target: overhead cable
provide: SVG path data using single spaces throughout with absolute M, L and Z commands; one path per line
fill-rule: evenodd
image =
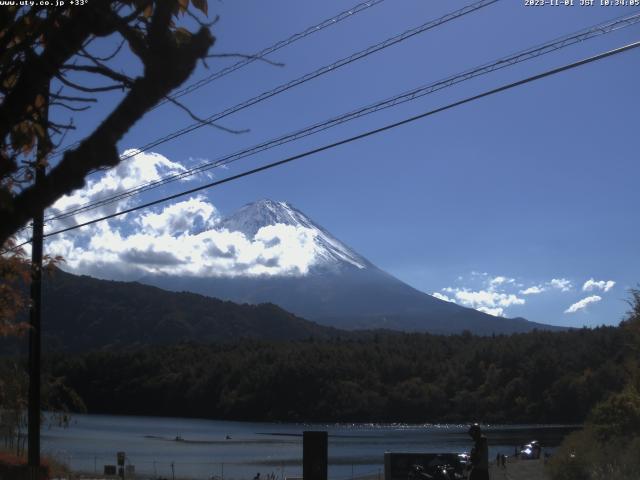
M 232 114 L 254 105 L 297 86 L 338 69 L 408 39 L 480 9 L 496 3 L 501 0 L 480 0 L 416 27 L 407 30 L 401 33 L 353 54 L 336 61 L 272 89 L 212 115 L 201 121 L 199 121 L 161 137 L 121 157 L 120 161 L 126 160 L 157 146 L 213 123 Z
M 152 110 L 170 101 L 188 94 L 231 73 L 267 56 L 310 35 L 321 31 L 328 27 L 335 25 L 342 21 L 383 2 L 385 0 L 370 0 L 358 4 L 304 30 L 263 49 L 256 53 L 248 56 L 229 66 L 219 70 L 177 91 L 151 108 Z M 81 142 L 75 142 L 57 150 L 53 155 L 54 157 L 62 154 L 66 151 L 78 146 Z
M 322 30 L 380 3 L 385 0 L 370 0 L 370 1 L 359 4 L 332 17 L 291 36 L 287 39 L 278 42 L 228 67 L 222 69 L 192 84 L 177 91 L 170 96 L 175 99 L 188 94 L 208 84 L 274 52 L 297 41 Z M 158 106 L 167 102 L 167 99 L 157 105 Z
M 160 179 L 143 184 L 123 192 L 73 208 L 47 218 L 46 221 L 62 220 L 86 211 L 117 202 L 157 187 L 215 168 L 232 163 L 238 160 L 328 129 L 375 112 L 405 103 L 473 78 L 517 64 L 558 50 L 575 44 L 640 22 L 640 12 L 605 22 L 527 49 L 431 83 L 408 91 L 330 119 L 281 136 L 225 156 L 214 161 L 204 163 L 182 172 L 166 176 Z
M 434 28 L 495 3 L 501 0 L 480 0 L 455 11 L 411 29 L 405 31 L 397 35 L 337 61 L 283 84 L 252 98 L 207 117 L 204 122 L 196 122 L 188 126 L 157 139 L 121 158 L 121 161 L 129 158 L 169 141 L 199 129 L 237 112 L 261 102 L 281 93 L 354 62 Z
M 43 237 L 49 237 L 70 231 L 143 209 L 190 194 L 220 185 L 267 170 L 325 151 L 390 130 L 480 99 L 572 69 L 588 64 L 640 47 L 640 40 L 636 42 L 575 62 L 558 67 L 484 92 L 432 110 L 353 136 L 274 162 L 219 180 L 168 196 L 108 215 L 104 216 L 69 227 L 46 233 Z M 32 241 L 30 240 L 10 249 L 6 250 L 0 254 L 3 254 L 16 249 Z

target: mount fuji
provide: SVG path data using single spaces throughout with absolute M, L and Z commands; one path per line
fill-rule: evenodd
M 555 330 L 559 328 L 518 318 L 512 319 L 497 317 L 436 298 L 413 288 L 381 269 L 340 241 L 297 209 L 287 203 L 268 200 L 262 200 L 244 206 L 218 224 L 216 228 L 240 233 L 252 240 L 261 229 L 275 225 L 302 227 L 313 236 L 313 260 L 304 273 L 286 275 L 232 276 L 217 276 L 199 277 L 159 275 L 144 276 L 140 282 L 175 291 L 186 291 L 240 303 L 258 304 L 270 302 L 304 318 L 326 325 L 343 329 L 384 329 L 451 334 L 466 330 L 483 335 L 523 332 L 539 329 Z

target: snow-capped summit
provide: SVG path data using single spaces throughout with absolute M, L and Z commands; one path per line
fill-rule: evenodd
M 260 229 L 267 226 L 282 224 L 311 230 L 316 248 L 316 268 L 328 268 L 333 269 L 348 265 L 360 269 L 371 267 L 371 263 L 334 237 L 322 227 L 316 224 L 301 212 L 286 202 L 279 202 L 268 199 L 263 199 L 244 206 L 221 222 L 218 227 L 243 233 L 247 238 L 253 239 Z
M 231 231 L 239 231 L 249 238 L 253 238 L 260 228 L 270 225 L 280 224 L 309 227 L 312 223 L 306 216 L 285 202 L 278 202 L 268 199 L 261 200 L 247 204 L 223 220 L 219 226 L 227 229 Z
M 313 239 L 314 258 L 310 268 L 303 274 L 211 276 L 148 276 L 141 281 L 174 291 L 188 291 L 242 303 L 258 304 L 268 302 L 274 303 L 299 316 L 326 325 L 349 329 L 365 328 L 370 329 L 378 328 L 439 333 L 457 333 L 467 330 L 480 334 L 525 332 L 535 328 L 546 329 L 551 327 L 520 319 L 498 318 L 482 312 L 439 299 L 415 289 L 380 269 L 337 239 L 290 204 L 268 200 L 261 200 L 245 206 L 218 224 L 218 228 L 241 233 L 252 241 L 266 233 L 260 229 L 276 225 L 294 227 Z

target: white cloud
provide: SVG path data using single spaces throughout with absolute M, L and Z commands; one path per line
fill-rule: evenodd
M 512 293 L 499 292 L 492 288 L 484 290 L 472 290 L 465 288 L 458 288 L 446 287 L 441 290 L 453 294 L 451 297 L 437 292 L 432 293 L 435 297 L 446 301 L 453 302 L 496 316 L 502 316 L 506 308 L 515 305 L 521 305 L 525 304 L 525 300 Z
M 192 233 L 206 229 L 212 229 L 220 219 L 218 212 L 214 206 L 206 201 L 203 197 L 199 196 L 185 201 L 173 204 L 165 208 L 159 213 L 150 212 L 142 214 L 136 218 L 136 222 L 142 227 L 142 232 L 146 233 L 165 234 L 174 235 L 187 232 Z
M 438 292 L 433 292 L 432 295 L 433 296 L 438 299 L 453 303 L 455 303 L 455 301 L 451 298 L 450 298 L 446 295 L 442 294 Z
M 549 282 L 547 283 L 552 287 L 558 289 L 563 292 L 567 292 L 571 290 L 573 286 L 570 280 L 564 278 L 560 278 L 558 279 L 554 278 Z
M 117 195 L 146 183 L 159 180 L 163 176 L 179 174 L 187 170 L 181 164 L 174 162 L 159 154 L 151 152 L 137 154 L 125 160 L 96 179 L 89 178 L 84 187 L 60 198 L 48 209 L 45 216 L 58 215 L 67 211 L 81 207 L 87 203 L 94 202 Z M 109 203 L 85 213 L 80 213 L 48 224 L 49 228 L 54 229 L 75 225 L 94 218 L 122 211 L 133 204 L 134 197 L 125 197 L 117 202 Z M 132 154 L 135 150 L 127 150 L 121 155 L 124 157 Z
M 532 286 L 520 291 L 519 293 L 525 295 L 531 295 L 543 293 L 545 291 L 546 291 L 545 287 L 538 285 L 536 286 Z
M 489 283 L 490 287 L 496 287 L 505 284 L 510 284 L 515 282 L 515 279 L 502 276 L 497 276 L 489 280 Z
M 478 307 L 477 310 L 488 314 L 493 316 L 502 317 L 504 313 L 504 309 L 499 307 L 494 308 L 484 307 Z
M 259 230 L 253 239 L 246 238 L 244 234 L 223 229 L 192 229 L 190 225 L 208 224 L 211 220 L 214 207 L 199 199 L 190 199 L 167 207 L 158 213 L 141 215 L 132 219 L 128 224 L 138 228 L 127 233 L 104 222 L 91 227 L 86 234 L 64 237 L 50 244 L 48 250 L 63 255 L 70 270 L 102 277 L 107 270 L 112 277 L 116 271 L 119 277 L 132 278 L 146 274 L 163 274 L 188 276 L 283 275 L 305 275 L 316 260 L 315 231 L 307 228 L 281 224 L 264 227 Z M 182 217 L 175 217 L 176 212 L 182 212 Z
M 592 278 L 585 282 L 582 288 L 583 291 L 587 291 L 600 290 L 607 292 L 615 286 L 616 282 L 612 280 L 604 281 L 605 280 L 597 281 Z
M 553 290 L 559 290 L 562 292 L 569 292 L 573 288 L 573 284 L 569 279 L 563 278 L 554 278 L 549 281 L 542 284 L 533 285 L 525 289 L 519 291 L 520 294 L 525 295 L 534 295 L 539 294 Z
M 508 307 L 514 305 L 521 305 L 525 303 L 525 300 L 518 297 L 514 294 L 501 293 L 499 292 L 488 290 L 481 290 L 475 291 L 464 289 L 458 289 L 455 293 L 455 298 L 465 305 L 472 306 L 473 308 L 482 307 L 497 307 L 495 306 Z
M 164 207 L 133 212 L 123 216 L 52 237 L 47 242 L 47 252 L 64 256 L 66 269 L 103 278 L 135 279 L 147 274 L 162 274 L 192 276 L 279 275 L 305 275 L 318 259 L 318 247 L 315 230 L 299 226 L 279 224 L 261 228 L 253 238 L 247 238 L 244 234 L 216 228 L 220 218 L 218 210 L 204 196 L 196 196 Z M 60 199 L 49 213 L 55 213 L 119 193 L 145 182 L 154 181 L 166 175 L 178 174 L 186 170 L 183 166 L 156 153 L 139 153 L 96 179 L 89 180 L 84 188 Z M 100 215 L 116 212 L 137 204 L 134 196 L 95 211 L 79 214 L 63 222 L 72 225 Z M 52 227 L 57 229 L 63 224 L 57 222 Z
M 564 313 L 574 313 L 578 311 L 586 308 L 589 304 L 598 302 L 602 300 L 601 296 L 595 295 L 585 298 L 571 305 Z
M 488 272 L 485 272 L 471 271 L 471 275 L 477 277 L 488 277 Z
M 437 298 L 475 309 L 488 314 L 496 316 L 504 316 L 506 308 L 513 306 L 525 304 L 525 300 L 517 295 L 515 290 L 521 285 L 516 282 L 516 279 L 501 275 L 495 276 L 491 276 L 486 272 L 471 271 L 471 282 L 476 284 L 480 283 L 480 288 L 456 287 L 447 287 L 440 289 L 447 294 L 436 292 L 432 294 Z M 458 277 L 459 281 L 464 277 Z

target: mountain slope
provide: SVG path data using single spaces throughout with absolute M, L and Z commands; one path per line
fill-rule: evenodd
M 297 317 L 272 304 L 250 305 L 240 305 L 191 293 L 168 292 L 158 288 L 133 282 L 106 281 L 84 276 L 77 276 L 57 270 L 53 276 L 45 280 L 43 292 L 43 323 L 44 345 L 53 350 L 86 350 L 110 346 L 169 344 L 188 341 L 202 343 L 237 340 L 243 338 L 270 340 L 296 340 L 337 336 L 340 332 Z
M 558 328 L 521 319 L 509 319 L 497 317 L 441 300 L 413 288 L 380 269 L 337 239 L 298 210 L 283 202 L 262 200 L 245 206 L 223 221 L 219 227 L 243 233 L 247 238 L 253 239 L 260 229 L 271 225 L 282 224 L 308 229 L 314 233 L 315 257 L 308 274 L 303 275 L 182 277 L 157 275 L 145 277 L 140 281 L 173 291 L 189 291 L 237 302 L 255 303 L 272 302 L 291 312 L 319 323 L 345 329 L 363 329 L 384 328 L 407 331 L 423 331 L 435 333 L 454 333 L 466 330 L 479 334 L 526 332 L 535 329 L 554 329 Z

